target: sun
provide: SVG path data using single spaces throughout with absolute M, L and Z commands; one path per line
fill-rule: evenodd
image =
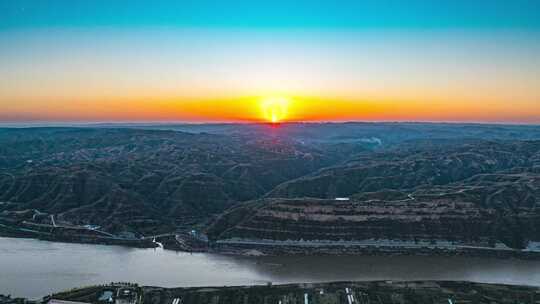
M 261 100 L 261 107 L 263 118 L 267 121 L 273 123 L 279 123 L 286 119 L 288 113 L 289 101 L 287 98 L 281 97 L 269 97 Z

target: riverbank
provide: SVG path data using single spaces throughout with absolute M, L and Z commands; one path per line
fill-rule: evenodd
M 16 221 L 5 218 L 0 218 L 0 236 L 30 238 L 58 242 L 111 245 L 116 245 L 139 248 L 155 248 L 160 247 L 167 250 L 190 252 L 206 252 L 220 254 L 258 256 L 264 255 L 277 256 L 300 255 L 383 255 L 456 256 L 485 257 L 507 259 L 507 258 L 528 259 L 540 259 L 540 242 L 529 242 L 525 249 L 517 249 L 511 248 L 500 242 L 489 243 L 466 243 L 444 240 L 407 240 L 385 239 L 349 240 L 281 240 L 236 238 L 211 240 L 204 234 L 195 230 L 186 230 L 182 232 L 165 233 L 153 236 L 123 237 L 91 227 L 71 225 L 58 225 L 50 215 L 51 223 L 47 224 L 28 221 Z
M 408 256 L 412 255 L 425 256 L 460 256 L 508 259 L 540 260 L 540 250 L 534 249 L 517 250 L 502 246 L 488 247 L 465 245 L 449 245 L 449 242 L 427 244 L 410 244 L 400 241 L 384 241 L 378 242 L 368 241 L 346 242 L 322 242 L 288 241 L 284 242 L 264 240 L 220 240 L 212 242 L 194 237 L 190 233 L 168 234 L 162 236 L 133 239 L 72 233 L 47 233 L 25 229 L 13 229 L 0 223 L 0 237 L 30 238 L 55 242 L 88 244 L 115 245 L 137 248 L 161 248 L 167 250 L 185 252 L 194 252 L 246 256 L 304 256 L 309 255 L 332 256 L 354 255 L 375 256 L 396 256 L 401 255 Z
M 540 259 L 540 253 L 536 244 L 524 250 L 512 249 L 501 244 L 491 247 L 475 245 L 455 244 L 447 241 L 419 242 L 396 240 L 373 240 L 351 241 L 290 241 L 237 239 L 217 240 L 210 249 L 216 252 L 227 254 L 250 255 L 405 255 L 434 256 L 460 256 L 502 258 L 533 259 Z
M 385 281 L 373 281 L 369 282 L 345 282 L 311 283 L 257 286 L 215 287 L 170 288 L 143 286 L 127 283 L 116 283 L 80 288 L 54 294 L 43 298 L 40 303 L 59 303 L 59 301 L 73 301 L 81 303 L 97 303 L 162 304 L 178 303 L 187 304 L 194 304 L 211 303 L 215 304 L 244 303 L 256 304 L 277 303 L 334 304 L 373 303 L 382 304 L 391 303 L 414 304 L 431 303 L 523 303 L 531 304 L 540 302 L 540 288 L 536 287 L 490 284 L 482 284 L 460 281 L 407 281 L 403 282 Z
M 0 237 L 21 238 L 30 238 L 54 242 L 87 244 L 116 245 L 140 248 L 155 248 L 159 246 L 151 239 L 132 239 L 116 237 L 112 236 L 100 235 L 89 230 L 85 230 L 62 227 L 54 227 L 50 228 L 46 231 L 35 230 L 31 229 L 6 225 L 0 223 Z

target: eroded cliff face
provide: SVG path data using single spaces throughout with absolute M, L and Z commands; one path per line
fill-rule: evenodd
M 209 235 L 216 240 L 254 240 L 301 241 L 305 245 L 321 246 L 325 241 L 329 245 L 392 245 L 392 241 L 402 241 L 406 243 L 393 243 L 404 245 L 422 244 L 426 246 L 440 242 L 449 245 L 493 247 L 504 245 L 511 248 L 520 249 L 527 247 L 529 241 L 540 241 L 540 213 L 538 209 L 540 202 L 540 175 L 529 173 L 512 174 L 479 175 L 465 181 L 437 187 L 419 187 L 408 192 L 398 191 L 383 191 L 368 193 L 362 193 L 344 200 L 307 198 L 296 199 L 278 198 L 270 198 L 246 204 L 225 214 L 210 227 Z
M 244 205 L 221 217 L 209 230 L 211 236 L 222 243 L 232 244 L 231 240 L 247 240 L 304 241 L 297 245 L 320 247 L 319 241 L 331 245 L 410 246 L 436 244 L 443 248 L 462 246 L 523 249 L 540 239 L 540 142 L 534 141 L 494 142 L 469 141 L 459 144 L 451 145 L 427 143 L 405 145 L 391 150 L 357 156 L 341 165 L 323 169 L 304 177 L 281 184 L 267 195 L 267 199 Z M 335 199 L 346 196 L 345 200 Z

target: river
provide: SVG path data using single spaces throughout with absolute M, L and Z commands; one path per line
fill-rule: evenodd
M 147 285 L 170 287 L 191 286 L 222 286 L 276 283 L 358 280 L 467 280 L 481 282 L 533 285 L 540 286 L 540 261 L 506 260 L 487 258 L 399 256 L 302 256 L 280 257 L 243 257 L 201 253 L 193 254 L 157 249 L 140 249 L 115 246 L 59 243 L 28 239 L 0 238 L 0 293 L 29 297 L 40 297 L 55 291 L 61 291 L 69 288 L 114 281 L 127 281 Z

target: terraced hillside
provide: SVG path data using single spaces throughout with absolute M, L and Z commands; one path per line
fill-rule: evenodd
M 226 213 L 209 228 L 210 235 L 218 244 L 257 248 L 261 246 L 293 246 L 316 249 L 323 247 L 392 247 L 415 248 L 435 247 L 446 250 L 463 249 L 478 247 L 492 248 L 537 249 L 540 239 L 540 173 L 518 173 L 477 175 L 466 180 L 438 187 L 426 186 L 418 187 L 409 191 L 383 190 L 375 192 L 363 192 L 346 199 L 290 198 L 269 198 L 245 204 Z

